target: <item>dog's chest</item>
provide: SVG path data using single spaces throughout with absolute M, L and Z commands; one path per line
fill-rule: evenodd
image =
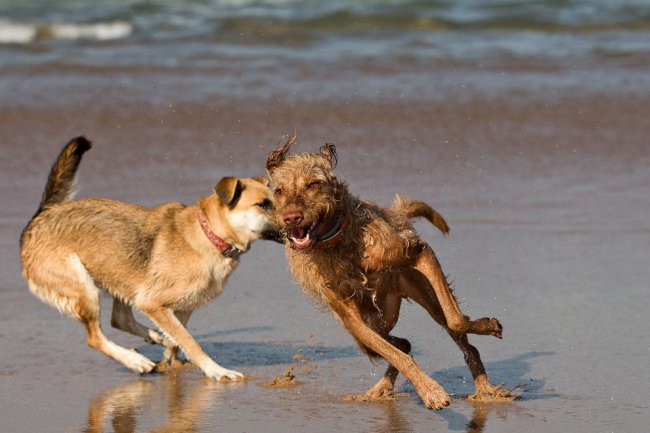
M 228 259 L 226 260 L 221 260 L 216 264 L 212 267 L 211 280 L 209 285 L 208 290 L 216 291 L 220 292 L 222 290 L 229 275 L 234 271 L 238 264 L 237 260 Z
M 324 289 L 331 289 L 344 296 L 348 296 L 364 284 L 363 272 L 356 261 L 350 260 L 349 256 L 343 256 L 335 254 L 324 254 L 316 252 L 304 254 L 287 249 L 287 255 L 291 271 L 297 281 L 302 287 L 306 291 L 320 298 Z
M 189 290 L 181 302 L 186 309 L 194 309 L 210 301 L 222 293 L 228 277 L 237 266 L 239 261 L 228 259 L 219 259 L 221 260 L 210 261 L 206 267 L 207 272 L 195 281 L 193 290 Z
M 238 264 L 238 260 L 226 259 L 221 259 L 212 264 L 210 274 L 205 289 L 205 295 L 211 299 L 221 293 L 230 274 L 234 271 Z

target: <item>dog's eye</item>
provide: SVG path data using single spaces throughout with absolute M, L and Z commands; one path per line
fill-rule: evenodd
M 313 189 L 318 189 L 322 186 L 324 182 L 319 180 L 318 180 L 310 182 L 307 186 L 307 188 L 310 189 L 315 190 Z
M 266 199 L 262 202 L 256 205 L 265 210 L 269 210 L 272 209 L 273 206 L 271 201 L 267 199 Z
M 284 192 L 281 188 L 277 188 L 274 190 L 274 194 L 277 196 L 280 196 L 284 194 Z

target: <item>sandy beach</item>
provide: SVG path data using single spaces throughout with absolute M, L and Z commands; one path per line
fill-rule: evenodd
M 333 432 L 613 432 L 640 433 L 647 430 L 650 339 L 642 326 L 649 310 L 650 252 L 650 98 L 645 63 L 615 59 L 599 69 L 585 62 L 574 67 L 504 59 L 483 69 L 469 65 L 374 64 L 370 70 L 338 60 L 321 72 L 308 58 L 295 57 L 284 75 L 261 69 L 215 70 L 124 66 L 98 67 L 61 62 L 30 67 L 18 61 L 0 68 L 0 262 L 0 430 L 4 432 Z M 496 316 L 504 326 L 504 339 L 472 336 L 492 380 L 513 389 L 519 401 L 485 405 L 466 401 L 474 386 L 461 354 L 445 333 L 417 305 L 405 304 L 395 334 L 411 340 L 416 361 L 455 397 L 451 406 L 438 412 L 425 409 L 411 385 L 399 376 L 396 399 L 370 403 L 345 400 L 367 389 L 385 369 L 383 363 L 370 364 L 335 318 L 320 309 L 291 279 L 281 246 L 261 241 L 253 246 L 219 298 L 194 314 L 188 327 L 208 354 L 224 366 L 246 372 L 250 380 L 236 384 L 211 383 L 192 368 L 140 377 L 86 346 L 82 327 L 33 298 L 21 276 L 18 237 L 39 203 L 48 169 L 62 146 L 72 137 L 84 133 L 95 142 L 79 168 L 79 197 L 108 197 L 150 206 L 169 201 L 191 203 L 210 192 L 222 175 L 261 176 L 266 155 L 285 134 L 299 134 L 296 150 L 312 151 L 326 142 L 336 143 L 340 159 L 337 172 L 357 195 L 388 205 L 397 192 L 430 202 L 448 221 L 452 232 L 445 238 L 421 221 L 416 228 L 434 247 L 466 314 L 473 317 Z M 104 298 L 103 328 L 112 340 L 159 360 L 161 349 L 109 328 L 110 299 Z M 287 387 L 263 386 L 292 368 L 296 383 Z
M 0 229 L 2 266 L 1 356 L 3 431 L 103 431 L 89 425 L 102 425 L 108 431 L 145 431 L 169 424 L 169 431 L 188 431 L 174 425 L 190 421 L 198 431 L 329 431 L 344 425 L 348 431 L 595 431 L 642 432 L 648 412 L 644 377 L 648 377 L 648 337 L 640 327 L 647 308 L 649 179 L 647 132 L 647 100 L 623 98 L 560 99 L 549 105 L 527 94 L 527 102 L 510 103 L 507 98 L 435 106 L 371 101 L 355 106 L 289 104 L 281 108 L 263 101 L 236 101 L 175 107 L 174 111 L 141 103 L 122 110 L 34 107 L 2 111 L 3 208 Z M 82 328 L 32 297 L 20 276 L 17 238 L 38 202 L 48 167 L 60 146 L 72 135 L 86 131 L 96 142 L 80 170 L 80 196 L 104 196 L 151 205 L 173 199 L 188 203 L 208 192 L 219 177 L 231 174 L 260 175 L 264 158 L 282 134 L 295 130 L 300 133 L 299 147 L 309 151 L 327 140 L 338 143 L 341 160 L 338 171 L 357 194 L 388 204 L 396 192 L 423 198 L 436 206 L 450 222 L 452 235 L 443 239 L 424 223 L 417 226 L 434 246 L 461 299 L 463 309 L 473 316 L 496 315 L 505 326 L 504 340 L 474 337 L 493 380 L 517 387 L 519 402 L 479 406 L 461 399 L 472 392 L 471 379 L 454 344 L 420 309 L 407 304 L 396 334 L 407 336 L 414 342 L 416 360 L 457 398 L 451 407 L 437 413 L 425 410 L 411 386 L 402 379 L 397 384 L 402 397 L 383 403 L 350 403 L 339 398 L 363 391 L 383 369 L 368 363 L 334 318 L 316 308 L 292 282 L 280 247 L 266 243 L 255 244 L 221 297 L 195 314 L 189 326 L 212 357 L 253 377 L 246 384 L 209 384 L 196 370 L 140 378 L 85 346 Z M 298 386 L 278 389 L 259 386 L 295 364 Z M 156 358 L 161 351 L 113 330 L 105 323 L 111 338 Z

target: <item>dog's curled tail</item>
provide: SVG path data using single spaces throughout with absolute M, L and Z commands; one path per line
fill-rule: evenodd
M 444 234 L 448 234 L 450 229 L 444 218 L 434 209 L 426 203 L 421 201 L 415 200 L 411 198 L 403 197 L 396 195 L 395 200 L 392 206 L 393 209 L 406 215 L 409 219 L 421 217 L 426 219 L 439 229 Z
M 34 216 L 35 217 L 48 207 L 65 201 L 70 199 L 72 195 L 75 182 L 75 177 L 79 164 L 84 153 L 91 148 L 91 142 L 83 136 L 79 136 L 69 141 L 59 155 L 52 167 L 43 193 L 39 208 Z

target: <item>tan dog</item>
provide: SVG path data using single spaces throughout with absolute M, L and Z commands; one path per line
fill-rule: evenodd
M 214 194 L 200 199 L 195 207 L 171 202 L 151 209 L 107 199 L 92 198 L 77 200 L 69 200 L 78 165 L 83 155 L 90 147 L 90 142 L 80 136 L 66 145 L 51 170 L 39 209 L 22 233 L 21 244 L 23 274 L 34 294 L 60 311 L 82 322 L 87 331 L 87 342 L 89 346 L 120 362 L 137 373 L 146 373 L 154 370 L 155 364 L 143 355 L 119 346 L 106 338 L 100 327 L 100 287 L 114 297 L 112 326 L 166 346 L 166 357 L 169 362 L 174 359 L 177 346 L 207 377 L 217 380 L 221 378 L 236 380 L 242 377 L 241 373 L 223 368 L 208 356 L 185 328 L 185 324 L 194 310 L 220 294 L 229 275 L 238 265 L 240 254 L 247 251 L 253 241 L 274 235 L 268 217 L 271 201 L 269 184 L 264 178 L 241 179 L 225 177 L 216 185 Z M 163 333 L 150 329 L 134 321 L 130 306 L 137 308 L 154 322 Z
M 398 197 L 392 207 L 385 209 L 349 194 L 347 185 L 338 180 L 332 171 L 337 161 L 336 147 L 328 143 L 317 153 L 287 155 L 296 136 L 270 154 L 265 164 L 274 189 L 274 219 L 286 238 L 286 252 L 292 273 L 305 290 L 318 298 L 337 315 L 365 353 L 385 358 L 391 364 L 382 379 L 366 393 L 372 398 L 392 393 L 398 370 L 410 380 L 428 408 L 439 409 L 450 404 L 450 398 L 439 384 L 424 373 L 408 354 L 411 347 L 407 340 L 389 335 L 397 321 L 402 299 L 407 298 L 419 303 L 449 334 L 464 353 L 465 360 L 475 380 L 476 390 L 475 399 L 509 399 L 509 391 L 501 391 L 490 383 L 477 350 L 468 341 L 466 332 L 501 337 L 502 327 L 496 319 L 486 318 L 472 321 L 462 314 L 431 248 L 417 236 L 409 218 L 425 217 L 445 233 L 448 228 L 442 217 L 426 203 Z

